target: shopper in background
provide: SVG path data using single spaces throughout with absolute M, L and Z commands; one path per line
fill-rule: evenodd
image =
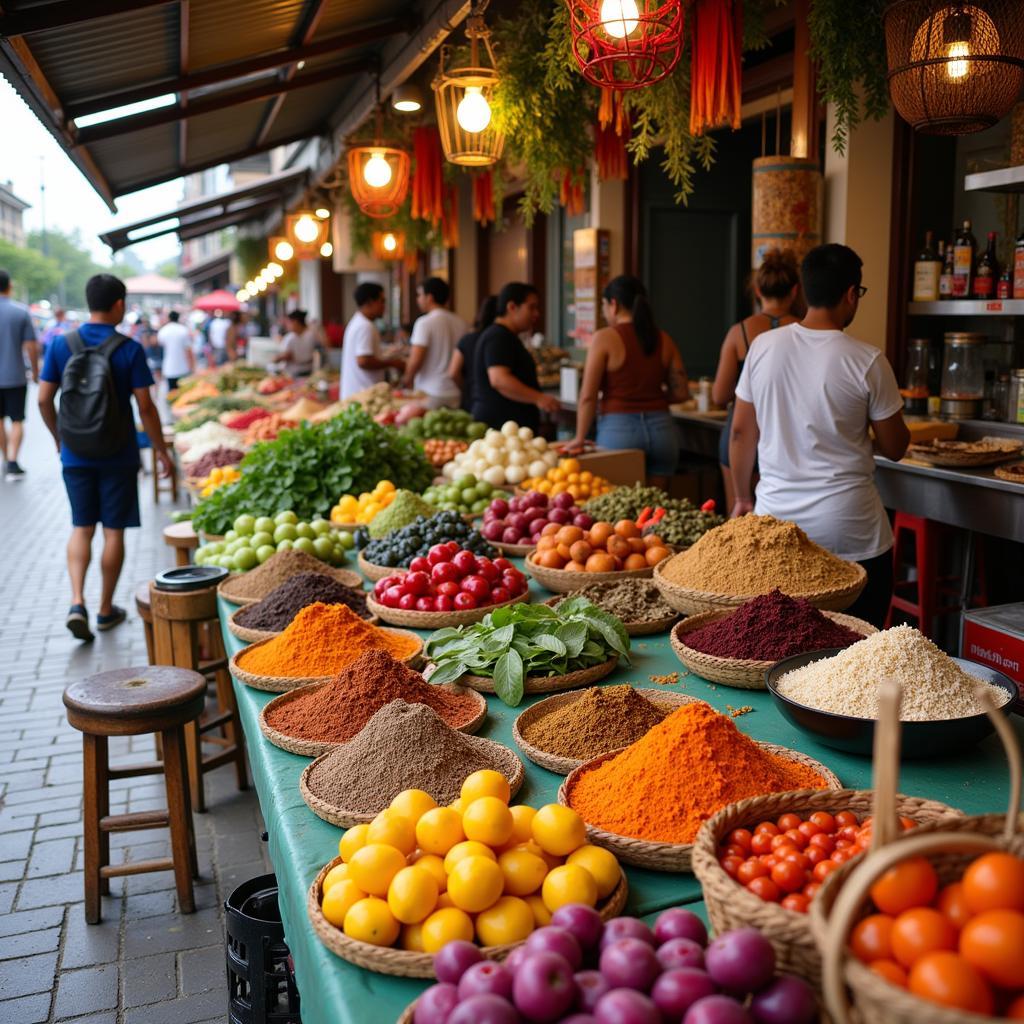
M 472 330 L 466 333 L 460 338 L 452 355 L 448 370 L 448 376 L 461 392 L 461 408 L 468 412 L 472 410 L 472 362 L 474 348 L 481 333 L 494 322 L 497 310 L 497 295 L 489 295 L 484 300 L 480 307 Z
M 17 460 L 23 438 L 23 427 L 27 390 L 25 360 L 29 361 L 33 382 L 39 380 L 38 349 L 35 331 L 27 307 L 10 299 L 11 278 L 7 271 L 0 269 L 0 446 L 4 463 L 5 478 L 9 483 L 23 480 L 24 472 Z M 9 428 L 5 429 L 5 421 L 9 421 Z
M 410 340 L 410 353 L 405 368 L 402 384 L 404 388 L 414 388 L 426 394 L 429 408 L 456 407 L 459 401 L 459 392 L 447 373 L 457 342 L 467 331 L 466 321 L 445 307 L 451 295 L 448 283 L 438 277 L 429 277 L 417 287 L 416 302 L 422 314 L 414 323 Z
M 688 379 L 679 351 L 672 339 L 658 328 L 643 283 L 635 277 L 622 275 L 610 280 L 602 295 L 602 312 L 609 326 L 596 331 L 588 348 L 577 412 L 577 430 L 571 449 L 581 451 L 597 416 L 597 445 L 614 449 L 641 449 L 645 452 L 647 484 L 666 489 L 678 462 L 679 442 L 668 404 L 689 399 Z
M 41 338 L 41 353 L 44 357 L 49 346 L 55 338 L 66 333 L 74 327 L 69 321 L 63 308 L 57 307 L 54 311 L 54 318 L 48 325 Z
M 283 364 L 285 371 L 294 376 L 307 376 L 313 372 L 314 355 L 317 345 L 316 333 L 307 325 L 307 313 L 303 310 L 292 310 L 287 315 L 287 332 L 283 340 L 281 352 L 277 360 L 278 364 Z
M 382 357 L 380 336 L 375 321 L 383 316 L 386 302 L 384 288 L 375 282 L 364 282 L 355 287 L 354 298 L 357 310 L 346 327 L 342 349 L 341 396 L 343 400 L 385 379 L 386 370 L 390 367 L 404 372 L 405 362 L 399 359 L 386 359 Z
M 217 309 L 208 324 L 206 331 L 210 349 L 208 356 L 208 365 L 220 366 L 228 361 L 227 339 L 230 326 L 230 322 L 221 310 Z
M 479 335 L 474 351 L 472 370 L 472 413 L 474 418 L 498 429 L 508 420 L 536 430 L 539 426 L 541 410 L 556 414 L 561 407 L 557 397 L 540 391 L 536 363 L 519 336 L 535 329 L 540 317 L 539 295 L 535 287 L 527 283 L 514 282 L 504 285 L 498 296 L 498 314 L 492 324 Z
M 191 333 L 187 327 L 180 322 L 180 314 L 175 310 L 168 312 L 168 321 L 160 329 L 157 336 L 164 352 L 163 361 L 163 370 L 169 391 L 176 390 L 180 378 L 195 372 L 195 358 L 193 353 Z
M 246 345 L 246 336 L 244 322 L 244 314 L 240 311 L 233 311 L 230 317 L 229 324 L 225 339 L 226 352 L 228 361 L 233 362 L 240 358 L 244 353 Z
M 731 327 L 723 342 L 711 396 L 716 405 L 730 407 L 720 439 L 719 458 L 728 510 L 736 501 L 729 461 L 729 443 L 733 414 L 733 401 L 738 380 L 751 343 L 762 333 L 796 321 L 791 311 L 799 292 L 799 270 L 795 255 L 787 250 L 772 249 L 765 253 L 761 264 L 754 273 L 752 287 L 759 308 L 757 312 Z
M 911 439 L 902 415 L 903 403 L 891 365 L 879 349 L 843 333 L 853 320 L 865 290 L 861 285 L 862 261 L 851 248 L 832 243 L 810 250 L 801 266 L 801 284 L 809 308 L 803 320 L 762 334 L 751 348 L 738 381 L 730 450 L 736 497 L 733 516 L 753 511 L 796 522 L 813 540 L 844 559 L 858 562 L 867 570 L 867 586 L 848 613 L 883 627 L 893 588 L 892 534 L 888 518 L 874 483 L 874 450 L 893 461 L 902 458 Z M 755 508 L 752 484 L 755 456 L 761 465 Z

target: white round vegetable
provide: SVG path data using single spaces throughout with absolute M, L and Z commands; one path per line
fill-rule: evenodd
M 527 426 L 521 426 L 518 431 L 518 436 L 520 440 L 526 442 L 531 440 L 534 436 L 532 429 Z
M 532 462 L 531 462 L 528 468 L 528 475 L 531 477 L 541 477 L 546 474 L 548 467 L 546 463 L 542 459 L 538 459 Z
M 504 436 L 509 437 L 517 435 L 519 430 L 518 424 L 511 420 L 506 422 L 502 425 L 501 432 Z
M 554 468 L 558 465 L 559 457 L 557 453 L 553 450 L 547 450 L 542 457 L 543 460 L 549 468 Z
M 518 485 L 526 478 L 527 472 L 522 464 L 508 466 L 505 470 L 505 479 L 508 484 L 513 485 Z
M 517 450 L 509 453 L 508 462 L 508 467 L 523 467 L 527 466 L 530 460 L 530 456 L 525 451 Z
M 506 476 L 505 469 L 500 466 L 492 466 L 484 471 L 481 478 L 487 483 L 493 486 L 502 486 L 506 481 Z
M 484 474 L 491 468 L 491 464 L 485 459 L 481 459 L 474 462 L 469 468 L 471 472 L 481 478 L 485 478 Z
M 547 449 L 547 442 L 545 438 L 539 436 L 534 438 L 529 442 L 535 450 L 542 452 Z
M 501 432 L 492 428 L 487 430 L 486 434 L 484 436 L 485 443 L 492 444 L 502 437 Z

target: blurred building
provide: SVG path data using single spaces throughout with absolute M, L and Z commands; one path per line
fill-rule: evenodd
M 32 205 L 14 195 L 12 188 L 12 182 L 0 183 L 0 238 L 22 248 L 25 244 L 25 232 L 23 222 L 23 212 Z
M 181 306 L 185 297 L 185 284 L 180 280 L 173 280 L 154 273 L 128 278 L 125 282 L 127 293 L 127 304 L 129 308 L 135 308 L 148 312 Z

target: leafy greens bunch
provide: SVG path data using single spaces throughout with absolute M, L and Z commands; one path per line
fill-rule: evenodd
M 523 698 L 525 677 L 561 675 L 603 663 L 616 654 L 628 663 L 630 643 L 627 632 L 621 621 L 584 598 L 576 597 L 563 601 L 555 609 L 545 605 L 521 604 L 497 609 L 478 623 L 467 627 L 442 629 L 433 633 L 426 642 L 425 655 L 437 666 L 429 681 L 437 684 L 453 682 L 466 673 L 493 678 L 496 693 L 508 706 L 517 706 Z

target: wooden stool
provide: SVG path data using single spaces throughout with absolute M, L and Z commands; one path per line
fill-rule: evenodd
M 63 697 L 69 724 L 83 733 L 84 842 L 85 917 L 90 925 L 101 921 L 101 894 L 110 894 L 109 879 L 113 877 L 173 869 L 181 912 L 190 913 L 195 909 L 192 879 L 198 872 L 186 762 L 184 727 L 199 718 L 205 703 L 206 681 L 198 672 L 150 666 L 115 670 L 93 675 L 66 688 Z M 165 776 L 168 810 L 109 815 L 109 780 L 161 774 Z M 109 833 L 170 827 L 172 857 L 114 865 L 110 864 Z M 163 761 L 111 768 L 108 761 L 108 737 L 157 733 L 162 737 Z
M 135 601 L 138 614 L 143 623 L 148 662 L 151 666 L 155 664 L 155 656 L 153 632 L 153 621 L 149 596 L 149 582 L 138 585 L 135 594 Z
M 199 545 L 199 539 L 190 521 L 184 521 L 166 526 L 162 532 L 164 542 L 174 550 L 175 558 L 175 565 L 179 567 L 189 565 L 192 559 L 191 552 L 197 549 Z
M 196 812 L 206 811 L 203 774 L 231 761 L 234 761 L 239 791 L 248 788 L 243 736 L 217 614 L 216 584 L 199 589 L 179 591 L 162 590 L 151 582 L 149 594 L 153 620 L 155 664 L 191 669 L 214 678 L 217 704 L 217 714 L 191 722 L 186 728 L 190 781 Z M 211 646 L 211 660 L 203 660 L 200 645 L 203 625 L 213 623 L 208 635 Z M 210 756 L 203 756 L 202 743 L 221 747 L 220 751 Z M 223 735 L 210 735 L 219 729 Z
M 159 464 L 156 457 L 155 449 L 150 445 L 150 467 L 153 483 L 153 497 L 154 503 L 158 504 L 162 493 L 170 492 L 173 502 L 178 502 L 178 482 L 179 472 L 177 462 L 173 448 L 168 448 L 172 463 L 170 476 L 162 480 L 159 474 Z

